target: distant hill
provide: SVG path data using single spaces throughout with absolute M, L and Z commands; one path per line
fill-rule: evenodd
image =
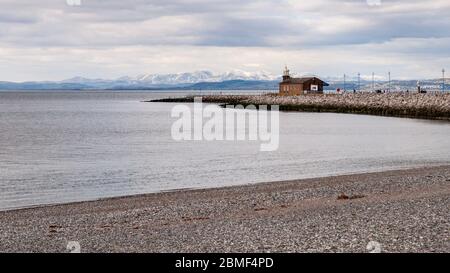
M 7 82 L 0 82 L 0 90 L 81 90 L 90 88 L 90 86 L 85 84 L 71 83 L 49 82 L 25 82 L 21 83 Z

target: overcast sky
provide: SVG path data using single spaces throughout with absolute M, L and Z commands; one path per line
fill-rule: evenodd
M 444 67 L 450 70 L 450 0 L 272 0 L 268 1 L 240 0 L 81 0 L 81 5 L 68 5 L 79 0 L 0 0 L 0 81 L 59 80 L 76 76 L 95 78 L 114 78 L 126 75 L 133 76 L 145 73 L 171 73 L 207 70 L 219 73 L 234 69 L 249 71 L 265 71 L 280 75 L 285 64 L 298 74 L 312 73 L 322 76 L 354 75 L 359 72 L 366 76 L 374 72 L 383 77 L 390 70 L 394 78 L 439 78 Z

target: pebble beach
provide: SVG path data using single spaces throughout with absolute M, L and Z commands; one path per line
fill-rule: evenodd
M 403 170 L 279 182 L 211 189 L 185 190 L 52 206 L 32 208 L 0 212 L 0 252 L 69 252 L 67 242 L 78 242 L 81 252 L 368 252 L 450 252 L 450 165 Z

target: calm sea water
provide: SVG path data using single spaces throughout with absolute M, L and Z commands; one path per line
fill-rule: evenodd
M 443 122 L 356 115 L 313 113 L 280 113 L 280 149 L 275 152 L 259 152 L 259 142 L 176 142 L 172 140 L 170 130 L 173 120 L 170 116 L 172 104 L 140 102 L 149 99 L 168 96 L 164 93 L 138 92 L 0 92 L 0 209 L 5 209 L 146 193 L 177 189 L 215 187 L 251 183 L 395 169 L 417 166 L 450 164 L 450 124 Z M 181 95 L 172 92 L 169 96 Z

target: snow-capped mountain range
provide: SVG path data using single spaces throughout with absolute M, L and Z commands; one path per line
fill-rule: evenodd
M 98 90 L 113 89 L 125 90 L 128 89 L 174 89 L 205 88 L 205 86 L 212 88 L 231 88 L 230 85 L 234 88 L 268 88 L 272 89 L 276 87 L 274 83 L 278 81 L 281 77 L 273 75 L 267 72 L 250 72 L 239 70 L 234 70 L 223 73 L 215 73 L 206 71 L 200 71 L 183 73 L 163 74 L 144 74 L 133 77 L 127 76 L 120 77 L 116 79 L 96 79 L 81 77 L 76 77 L 60 81 L 24 82 L 19 83 L 13 82 L 0 82 L 0 89 L 5 90 L 36 90 L 40 89 L 45 90 L 77 90 L 100 89 Z M 270 85 L 266 86 L 268 82 Z
M 167 74 L 144 74 L 133 77 L 125 76 L 114 80 L 92 79 L 77 77 L 61 81 L 64 83 L 75 83 L 82 84 L 89 83 L 89 84 L 105 82 L 116 82 L 121 84 L 136 85 L 140 84 L 151 85 L 169 85 L 192 84 L 203 82 L 219 82 L 233 80 L 269 81 L 276 80 L 278 77 L 266 72 L 248 72 L 240 70 L 233 70 L 233 71 L 217 74 L 210 71 L 200 71 L 183 73 Z

